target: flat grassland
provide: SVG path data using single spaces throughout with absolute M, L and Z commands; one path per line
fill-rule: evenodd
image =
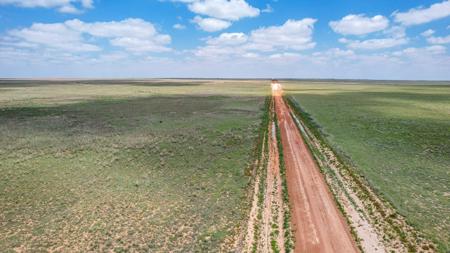
M 87 252 L 112 250 L 116 252 L 130 251 L 171 252 L 207 252 L 232 248 L 240 224 L 246 219 L 248 207 L 246 196 L 249 178 L 245 171 L 251 163 L 265 96 L 269 94 L 267 81 L 150 80 L 144 81 L 84 81 L 14 81 L 2 80 L 0 86 L 0 248 L 7 251 L 19 250 L 32 251 L 54 250 Z
M 443 252 L 450 250 L 450 83 L 367 82 L 347 81 L 291 81 L 283 83 L 284 91 L 295 98 L 302 108 L 307 111 L 321 128 L 330 142 L 368 181 L 377 192 L 394 205 L 399 212 L 406 217 L 409 222 L 438 244 L 439 250 Z

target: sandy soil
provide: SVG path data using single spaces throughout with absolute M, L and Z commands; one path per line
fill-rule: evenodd
M 259 176 L 255 175 L 255 180 L 252 193 L 252 202 L 250 211 L 246 227 L 246 231 L 239 237 L 241 237 L 237 242 L 236 248 L 238 252 L 252 252 L 252 248 L 255 243 L 255 227 L 258 221 L 258 217 L 257 219 L 259 209 L 258 202 L 258 195 L 261 182 Z M 265 159 L 264 145 L 263 144 L 262 154 L 263 154 L 261 160 Z M 258 169 L 255 173 L 263 169 L 263 164 L 259 164 Z M 261 162 L 263 161 L 257 161 L 255 163 Z
M 283 219 L 283 208 L 281 179 L 280 172 L 279 155 L 277 147 L 277 142 L 274 123 L 272 123 L 269 133 L 270 137 L 269 150 L 269 160 L 267 170 L 265 195 L 263 209 L 263 217 L 262 222 L 263 226 L 261 238 L 262 246 L 260 249 L 265 252 L 271 252 L 272 239 L 276 241 L 277 248 L 282 252 L 285 252 L 284 244 Z M 278 229 L 277 235 L 273 234 L 274 224 Z
M 280 129 L 287 175 L 287 181 L 295 240 L 295 252 L 358 252 L 357 247 L 344 218 L 338 209 L 319 168 L 301 136 L 290 114 L 290 110 L 280 95 L 281 91 L 274 92 L 275 107 L 277 114 Z
M 247 223 L 247 227 L 242 236 L 242 243 L 238 243 L 237 247 L 237 252 L 285 252 L 285 240 L 283 227 L 285 206 L 288 205 L 283 202 L 282 183 L 280 172 L 280 163 L 274 122 L 272 122 L 269 128 L 268 135 L 268 150 L 263 150 L 262 161 L 260 161 L 258 170 L 256 175 L 252 193 L 252 203 Z

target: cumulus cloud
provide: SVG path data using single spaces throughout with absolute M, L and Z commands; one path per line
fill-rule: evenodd
M 350 49 L 369 50 L 373 50 L 386 49 L 406 44 L 410 41 L 406 36 L 405 28 L 402 26 L 394 26 L 383 30 L 382 34 L 384 34 L 385 38 L 374 38 L 362 40 L 342 38 L 338 41 L 344 44 Z
M 185 29 L 187 27 L 185 25 L 177 23 L 178 24 L 174 24 L 173 27 L 174 29 L 181 30 Z
M 209 32 L 215 32 L 226 29 L 227 28 L 231 26 L 231 22 L 219 19 L 213 18 L 203 18 L 199 16 L 196 16 L 192 21 L 197 24 L 200 29 Z
M 266 4 L 266 7 L 260 11 L 263 13 L 272 13 L 274 10 L 270 4 Z
M 385 52 L 354 52 L 349 49 L 332 49 L 313 53 L 301 52 L 272 52 L 267 54 L 248 51 L 238 57 L 222 58 L 207 58 L 191 57 L 173 60 L 157 57 L 137 56 L 128 54 L 124 52 L 101 52 L 93 56 L 89 56 L 66 53 L 59 56 L 53 53 L 45 54 L 39 51 L 31 54 L 15 48 L 0 47 L 0 74 L 5 77 L 46 77 L 50 76 L 106 78 L 117 77 L 122 78 L 137 77 L 184 77 L 273 78 L 347 78 L 370 79 L 420 79 L 449 80 L 450 59 L 443 46 L 436 45 L 431 47 L 421 48 L 410 48 L 393 53 Z M 232 36 L 242 44 L 242 36 Z
M 412 47 L 401 50 L 393 53 L 394 56 L 401 56 L 417 58 L 432 57 L 438 55 L 443 55 L 446 53 L 446 49 L 444 46 L 438 45 L 433 45 L 435 46 L 430 46 L 422 48 L 418 48 Z
M 249 55 L 254 56 L 263 53 L 271 53 L 274 55 L 279 54 L 290 53 L 287 51 L 299 51 L 309 49 L 314 47 L 315 43 L 312 39 L 312 35 L 314 28 L 315 19 L 306 18 L 301 20 L 289 20 L 280 26 L 263 27 L 252 31 L 248 34 L 240 33 L 223 33 L 219 36 L 207 39 L 206 45 L 198 48 L 195 52 L 196 56 L 206 57 L 229 56 L 227 57 Z
M 383 38 L 379 39 L 357 40 L 350 40 L 343 38 L 338 41 L 347 45 L 347 47 L 354 49 L 360 49 L 371 50 L 384 49 L 402 45 L 408 43 L 408 39 L 406 38 Z
M 367 17 L 363 14 L 355 15 L 351 14 L 344 17 L 340 20 L 336 21 L 331 21 L 329 24 L 332 29 L 337 33 L 345 35 L 362 35 L 386 29 L 389 25 L 389 21 L 385 16 L 378 15 L 371 17 Z
M 434 30 L 430 29 L 429 29 L 425 31 L 420 34 L 425 37 L 429 37 L 433 35 L 435 32 Z
M 316 52 L 312 55 L 315 56 L 320 56 L 339 57 L 350 57 L 355 56 L 355 54 L 353 50 L 348 50 L 350 49 L 345 50 L 338 48 L 334 48 L 321 52 Z
M 64 23 L 47 24 L 39 23 L 34 23 L 31 27 L 18 30 L 13 30 L 8 33 L 10 37 L 5 38 L 8 40 L 18 41 L 17 46 L 35 47 L 42 46 L 49 48 L 70 51 L 76 51 L 80 52 L 87 51 L 98 51 L 102 50 L 98 46 L 85 42 L 81 33 L 70 28 Z
M 14 5 L 19 7 L 30 8 L 38 8 L 36 7 L 45 8 L 56 8 L 59 12 L 66 13 L 77 13 L 81 12 L 81 9 L 86 9 L 93 8 L 93 0 L 0 0 L 0 5 Z
M 446 44 L 450 43 L 450 35 L 443 37 L 436 37 L 432 36 L 427 38 L 427 41 L 431 44 Z
M 164 44 L 167 44 L 164 42 L 162 46 L 160 41 L 159 42 L 152 40 L 133 37 L 119 37 L 117 38 L 111 39 L 110 43 L 115 46 L 124 48 L 128 51 L 133 52 L 162 52 L 169 51 L 169 47 L 168 49 Z
M 250 5 L 244 0 L 196 0 L 192 1 L 188 1 L 188 9 L 197 14 L 208 16 L 213 18 L 234 21 L 247 17 L 255 17 L 260 14 L 260 10 Z
M 246 34 L 242 33 L 222 33 L 217 37 L 208 39 L 207 42 L 208 45 L 219 45 L 223 46 L 223 45 L 227 46 L 234 45 L 240 45 L 247 42 L 248 41 L 248 37 Z
M 447 0 L 440 3 L 436 3 L 427 8 L 422 7 L 411 9 L 406 12 L 396 12 L 393 14 L 395 21 L 400 23 L 405 26 L 416 25 L 427 23 L 432 21 L 450 16 L 450 0 Z
M 218 37 L 208 38 L 206 41 L 206 46 L 199 47 L 194 52 L 196 56 L 203 57 L 221 57 L 223 56 L 228 57 L 236 55 L 243 55 L 247 53 L 242 47 L 248 40 L 248 36 L 243 33 L 221 33 Z
M 188 9 L 192 12 L 199 15 L 207 16 L 207 19 L 200 16 L 195 17 L 193 21 L 203 30 L 210 32 L 214 32 L 228 28 L 234 22 L 243 18 L 260 16 L 259 15 L 261 11 L 257 8 L 253 7 L 244 0 L 171 0 L 174 2 L 180 2 L 188 4 Z
M 438 45 L 433 45 L 435 46 L 430 46 L 425 48 L 426 51 L 432 54 L 438 55 L 442 55 L 445 54 L 447 50 L 446 51 L 446 47 Z
M 250 37 L 250 43 L 247 48 L 262 51 L 272 51 L 277 49 L 292 50 L 303 50 L 315 47 L 315 42 L 313 42 L 312 37 L 314 25 L 317 20 L 309 18 L 306 18 L 301 20 L 287 20 L 282 26 L 273 26 L 260 28 L 251 32 Z
M 397 38 L 402 38 L 406 37 L 405 27 L 401 26 L 393 26 L 383 31 L 383 34 L 390 36 L 388 37 Z
M 327 50 L 321 51 L 313 52 L 309 58 L 311 62 L 319 64 L 329 64 L 333 65 L 338 64 L 344 64 L 353 63 L 357 56 L 354 51 L 349 49 L 332 48 Z
M 301 55 L 297 53 L 294 53 L 284 52 L 282 53 L 277 53 L 269 55 L 268 58 L 271 60 L 278 60 L 283 62 L 290 61 L 298 61 L 301 57 Z
M 154 25 L 141 19 L 126 19 L 121 21 L 101 22 L 88 23 L 75 19 L 60 23 L 47 24 L 41 23 L 36 23 L 27 28 L 12 30 L 7 33 L 8 35 L 3 39 L 3 43 L 12 43 L 17 47 L 26 47 L 69 51 L 70 52 L 84 52 L 99 51 L 103 49 L 97 43 L 99 39 L 108 39 L 111 45 L 119 47 L 131 52 L 161 52 L 170 50 L 167 46 L 171 41 L 170 35 L 161 34 L 155 29 Z

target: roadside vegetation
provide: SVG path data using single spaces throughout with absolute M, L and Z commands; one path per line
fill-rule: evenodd
M 294 237 L 292 229 L 290 207 L 286 176 L 286 169 L 284 157 L 283 148 L 281 141 L 281 135 L 279 127 L 278 119 L 277 118 L 275 110 L 273 117 L 275 127 L 277 142 L 277 148 L 279 153 L 280 167 L 280 172 L 281 176 L 280 176 L 282 192 L 283 206 L 284 211 L 283 222 L 283 227 L 285 242 L 285 246 L 286 252 L 290 252 L 294 250 Z
M 241 235 L 236 248 L 236 252 L 292 252 L 293 248 L 293 238 L 290 218 L 289 201 L 287 197 L 286 186 L 284 176 L 284 164 L 280 162 L 282 158 L 279 147 L 275 115 L 273 99 L 269 95 L 266 99 L 264 112 L 261 123 L 260 130 L 259 145 L 256 151 L 261 155 L 254 155 L 259 158 L 254 162 L 251 172 L 253 180 L 249 192 L 249 203 L 251 204 L 246 225 L 243 227 Z
M 267 88 L 266 83 L 245 81 L 168 81 L 54 81 L 44 82 L 26 81 L 18 82 L 0 81 L 0 210 L 0 248 L 6 251 L 107 251 L 124 252 L 134 250 L 161 252 L 177 251 L 204 252 L 233 249 L 243 221 L 247 219 L 248 209 L 246 194 L 251 176 L 245 172 L 255 158 L 252 151 L 257 137 Z
M 398 82 L 390 83 L 360 82 L 292 81 L 283 83 L 285 93 L 294 98 L 304 111 L 310 115 L 313 126 L 310 130 L 316 135 L 323 137 L 344 165 L 348 165 L 357 175 L 361 175 L 380 196 L 392 204 L 400 215 L 406 217 L 406 221 L 436 243 L 439 252 L 447 252 L 450 248 L 450 218 L 450 120 L 450 83 L 412 83 Z M 404 240 L 407 246 L 412 244 L 399 230 L 400 240 Z M 388 219 L 398 220 L 394 215 Z M 429 250 L 428 246 L 424 244 L 424 250 Z M 399 224 L 395 223 L 393 228 Z

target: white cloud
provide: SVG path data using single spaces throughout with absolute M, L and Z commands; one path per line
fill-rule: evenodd
M 250 52 L 246 52 L 248 53 L 245 53 L 241 56 L 244 58 L 251 58 L 249 59 L 253 58 L 253 59 L 261 57 L 260 56 L 260 55 L 256 53 Z
M 393 38 L 401 38 L 406 37 L 405 27 L 401 26 L 393 26 L 383 31 L 384 34 L 388 35 Z
M 136 18 L 131 18 L 120 21 L 101 22 L 97 22 L 89 23 L 83 22 L 77 19 L 66 21 L 65 25 L 74 30 L 77 31 L 89 34 L 96 37 L 110 38 L 119 37 L 134 37 L 146 39 L 151 39 L 157 41 L 170 42 L 170 37 L 167 35 L 163 35 L 159 34 L 153 24 L 144 20 Z
M 431 44 L 446 44 L 450 43 L 450 35 L 448 35 L 444 37 L 436 37 L 432 36 L 427 38 L 427 41 Z
M 72 51 L 80 52 L 87 51 L 98 51 L 102 50 L 98 46 L 85 42 L 80 32 L 70 29 L 66 24 L 62 23 L 49 24 L 35 23 L 31 27 L 18 30 L 13 30 L 8 33 L 11 37 L 11 39 L 15 39 L 20 42 L 35 46 L 42 46 L 53 49 Z
M 420 34 L 424 37 L 428 37 L 432 36 L 435 32 L 434 30 L 430 29 L 429 29 L 425 31 Z
M 289 61 L 296 61 L 300 59 L 301 57 L 301 55 L 297 53 L 292 53 L 286 52 L 284 53 L 278 53 L 269 55 L 268 59 L 269 58 L 271 60 L 276 60 L 284 62 Z
M 393 26 L 388 29 L 384 29 L 383 34 L 387 36 L 384 38 L 376 38 L 361 40 L 350 39 L 344 38 L 339 39 L 339 42 L 346 44 L 347 47 L 352 49 L 367 50 L 373 50 L 386 49 L 406 44 L 410 41 L 406 36 L 405 28 L 401 26 Z
M 19 7 L 30 8 L 38 8 L 36 7 L 45 8 L 57 8 L 59 12 L 66 13 L 78 13 L 82 11 L 79 9 L 86 9 L 93 8 L 93 0 L 0 0 L 0 5 L 14 5 Z
M 59 12 L 64 13 L 76 14 L 80 12 L 75 6 L 68 4 L 70 5 L 67 5 L 63 6 L 58 9 Z
M 427 8 L 422 7 L 411 9 L 406 12 L 396 12 L 393 14 L 395 21 L 407 26 L 413 25 L 417 25 L 427 23 L 439 19 L 450 16 L 450 0 L 449 0 L 434 4 Z
M 173 27 L 174 29 L 181 30 L 185 29 L 187 27 L 185 25 L 177 23 L 178 24 L 174 24 Z
M 89 35 L 100 38 L 106 38 L 110 39 L 111 44 L 115 46 L 121 47 L 129 51 L 136 52 L 162 52 L 171 50 L 165 46 L 171 42 L 171 36 L 164 34 L 160 34 L 156 29 L 152 23 L 139 19 L 130 18 L 120 21 L 86 23 L 78 20 L 74 20 L 66 21 L 65 24 L 72 29 L 81 33 L 89 34 Z
M 82 6 L 86 8 L 93 8 L 93 0 L 81 0 Z
M 240 52 L 239 56 L 240 55 L 243 55 L 248 52 L 246 52 L 240 48 L 236 48 L 229 46 L 203 46 L 205 47 L 200 47 L 194 51 L 195 56 L 200 57 L 208 58 L 218 60 L 223 57 L 228 58 L 234 56 Z
M 426 50 L 432 54 L 439 55 L 441 55 L 446 53 L 446 47 L 439 45 L 435 45 L 427 47 L 424 49 Z
M 446 48 L 443 46 L 437 45 L 433 45 L 435 46 L 430 46 L 422 48 L 416 48 L 412 47 L 399 51 L 393 53 L 393 55 L 398 56 L 402 56 L 418 58 L 431 57 L 438 55 L 444 55 L 446 52 Z
M 247 55 L 248 56 L 257 56 L 252 52 L 248 52 L 242 47 L 248 40 L 248 36 L 243 33 L 223 33 L 217 37 L 211 38 L 206 39 L 206 46 L 200 47 L 194 52 L 196 56 L 203 57 L 229 57 L 238 55 L 241 56 Z
M 406 38 L 385 38 L 379 39 L 357 40 L 350 40 L 342 38 L 338 41 L 347 45 L 347 47 L 354 49 L 362 49 L 371 50 L 384 49 L 402 45 L 408 43 L 408 39 Z
M 321 52 L 317 52 L 312 55 L 315 56 L 322 56 L 339 57 L 350 57 L 355 55 L 354 51 L 350 50 L 345 50 L 338 48 L 334 48 Z
M 323 51 L 314 52 L 309 58 L 310 61 L 315 63 L 322 64 L 346 64 L 350 62 L 354 62 L 354 61 L 356 57 L 357 56 L 353 50 L 348 49 L 346 50 L 338 48 L 332 48 L 327 50 Z
M 188 9 L 197 14 L 208 16 L 213 18 L 234 21 L 247 17 L 255 17 L 260 14 L 260 10 L 250 5 L 244 0 L 194 0 L 189 2 Z
M 233 24 L 231 23 L 247 17 L 258 17 L 261 11 L 257 8 L 253 7 L 244 0 L 172 0 L 172 2 L 181 2 L 187 4 L 190 11 L 196 14 L 206 16 L 206 18 L 197 15 L 193 20 L 203 31 L 214 32 L 219 31 L 229 27 Z
M 272 55 L 293 53 L 288 51 L 299 51 L 312 48 L 316 45 L 312 39 L 312 35 L 314 28 L 315 19 L 306 18 L 301 20 L 288 20 L 283 25 L 279 26 L 264 27 L 251 31 L 248 35 L 243 33 L 223 33 L 217 37 L 208 38 L 205 46 L 200 47 L 194 52 L 197 56 L 213 58 L 218 57 L 240 57 L 246 55 L 255 55 L 255 53 L 272 53 Z
M 383 79 L 450 80 L 450 58 L 442 45 L 424 48 L 413 48 L 393 53 L 379 52 L 353 52 L 347 49 L 332 49 L 313 53 L 283 52 L 273 52 L 268 54 L 257 52 L 244 52 L 240 57 L 220 58 L 204 58 L 194 57 L 171 59 L 155 57 L 139 56 L 122 52 L 102 52 L 92 57 L 63 53 L 56 57 L 53 52 L 46 54 L 38 51 L 31 54 L 19 49 L 10 47 L 0 47 L 0 75 L 6 77 L 69 77 L 78 78 L 82 77 L 91 78 L 128 78 L 151 77 L 156 78 L 169 77 L 254 78 L 330 78 Z
M 307 18 L 300 20 L 287 20 L 283 25 L 266 27 L 257 29 L 251 32 L 250 37 L 250 42 L 247 48 L 262 51 L 272 51 L 278 49 L 289 50 L 303 50 L 313 48 L 315 44 L 312 39 L 312 34 L 314 29 L 314 25 L 317 20 L 309 18 Z
M 203 18 L 199 16 L 196 16 L 192 21 L 197 24 L 199 28 L 205 31 L 210 32 L 215 32 L 226 29 L 227 28 L 231 26 L 231 22 L 219 19 L 213 18 Z
M 165 46 L 166 42 L 162 44 L 151 40 L 138 38 L 134 37 L 119 37 L 111 40 L 110 43 L 115 46 L 124 48 L 128 51 L 133 52 L 161 52 L 170 51 L 170 49 Z
M 141 19 L 127 19 L 120 21 L 100 22 L 87 23 L 76 19 L 60 23 L 49 24 L 37 23 L 28 28 L 9 31 L 7 37 L 3 38 L 3 42 L 14 42 L 17 47 L 23 47 L 20 45 L 28 45 L 36 48 L 40 47 L 43 49 L 62 50 L 72 52 L 82 52 L 99 51 L 103 49 L 98 45 L 99 39 L 108 39 L 111 45 L 119 47 L 131 52 L 161 52 L 170 50 L 167 46 L 171 41 L 170 35 L 159 34 L 152 24 Z
M 386 17 L 379 15 L 372 17 L 367 17 L 363 14 L 356 15 L 348 15 L 344 17 L 338 21 L 331 21 L 329 24 L 332 29 L 337 33 L 345 35 L 362 35 L 386 29 L 389 25 L 389 21 Z
M 266 8 L 261 10 L 262 13 L 272 13 L 274 11 L 271 5 L 270 4 L 266 4 Z
M 224 45 L 228 46 L 233 45 L 240 45 L 247 42 L 248 41 L 248 37 L 246 34 L 242 33 L 223 33 L 217 37 L 208 39 L 207 42 L 208 45 Z

